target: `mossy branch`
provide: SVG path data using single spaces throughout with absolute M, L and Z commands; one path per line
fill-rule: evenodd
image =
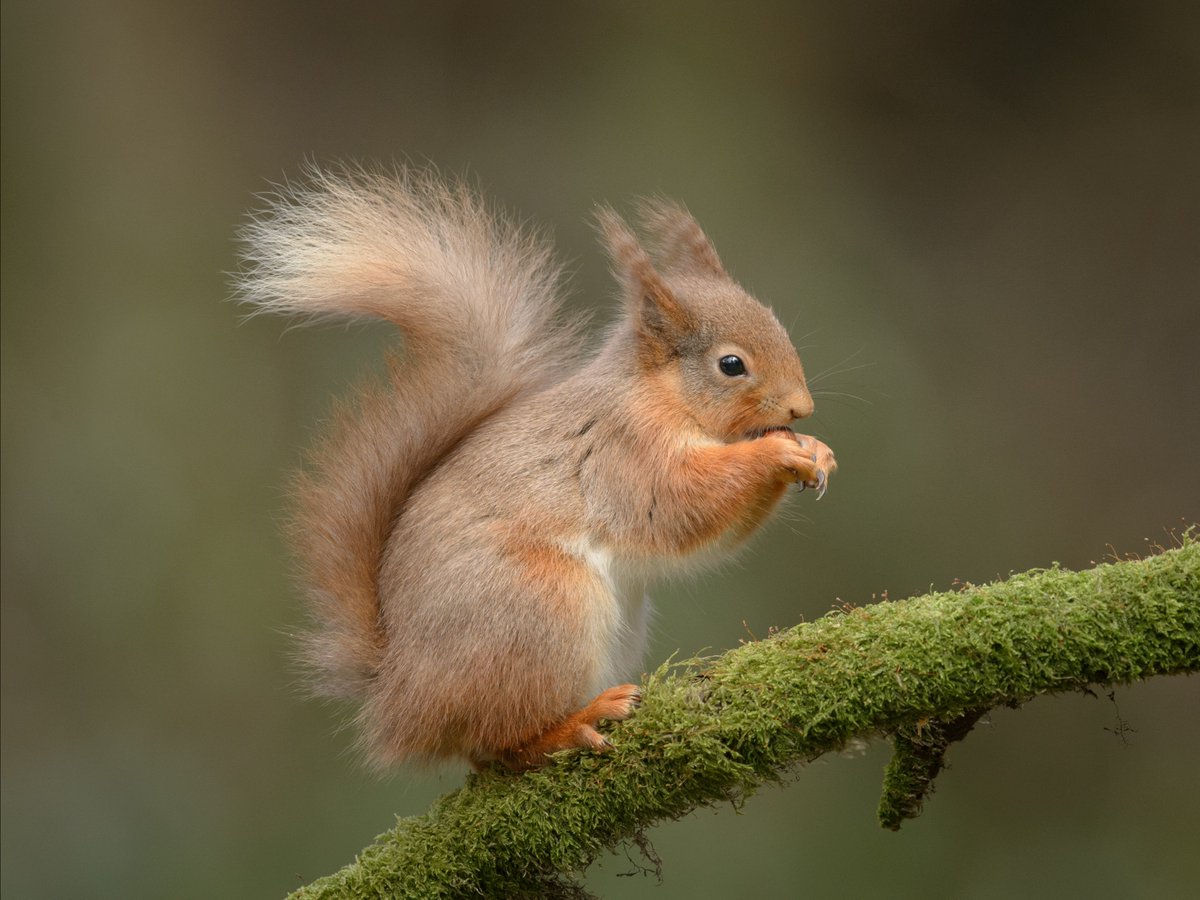
M 932 789 L 932 783 L 945 765 L 945 756 L 950 744 L 964 739 L 978 721 L 989 710 L 981 708 L 968 711 L 948 721 L 937 718 L 921 718 L 914 723 L 898 726 L 892 735 L 893 757 L 885 770 L 883 790 L 878 812 L 880 824 L 892 830 L 898 830 L 904 820 L 919 815 L 925 798 Z
M 982 712 L 995 706 L 1020 704 L 1040 694 L 1200 670 L 1200 545 L 1190 531 L 1176 548 L 1145 559 L 1115 562 L 1077 573 L 1055 568 L 1016 575 L 1000 583 L 845 609 L 712 658 L 663 668 L 646 679 L 643 704 L 635 717 L 613 729 L 614 748 L 602 755 L 574 751 L 539 771 L 516 776 L 494 770 L 470 777 L 464 787 L 440 799 L 425 816 L 401 820 L 347 867 L 298 891 L 296 897 L 370 897 L 517 896 L 570 886 L 558 879 L 583 869 L 603 850 L 637 836 L 650 824 L 717 801 L 739 801 L 765 781 L 779 779 L 790 766 L 843 746 L 851 738 L 883 733 L 897 736 L 897 756 L 889 767 L 880 818 L 891 828 L 917 810 L 950 742 L 961 738 Z

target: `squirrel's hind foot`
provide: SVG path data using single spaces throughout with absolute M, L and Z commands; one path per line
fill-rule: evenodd
M 641 692 L 637 685 L 625 684 L 604 690 L 586 706 L 557 723 L 521 747 L 503 752 L 499 756 L 506 766 L 516 771 L 525 771 L 545 764 L 550 754 L 561 750 L 580 747 L 602 752 L 612 746 L 611 742 L 595 728 L 601 719 L 616 721 L 628 718 L 641 702 Z

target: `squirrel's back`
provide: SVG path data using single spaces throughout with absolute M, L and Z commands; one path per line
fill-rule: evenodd
M 310 169 L 303 185 L 287 185 L 269 197 L 269 206 L 243 229 L 245 269 L 238 282 L 243 300 L 264 310 L 314 317 L 379 317 L 396 324 L 407 338 L 402 359 L 392 359 L 387 381 L 356 393 L 355 400 L 335 408 L 332 424 L 296 479 L 292 538 L 310 600 L 313 626 L 305 641 L 305 656 L 315 672 L 315 689 L 330 696 L 357 696 L 376 674 L 385 650 L 377 586 L 381 559 L 396 517 L 410 492 L 437 463 L 483 421 L 524 394 L 550 383 L 576 359 L 575 329 L 559 320 L 560 270 L 545 242 L 488 209 L 472 190 L 462 185 L 447 186 L 430 174 L 385 173 L 347 167 L 333 173 Z

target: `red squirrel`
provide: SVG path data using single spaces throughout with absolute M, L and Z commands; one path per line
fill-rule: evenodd
M 788 427 L 814 410 L 798 353 L 775 315 L 730 278 L 705 233 L 685 208 L 660 199 L 643 203 L 639 223 L 645 244 L 616 212 L 602 207 L 596 221 L 621 289 L 621 310 L 597 350 L 584 350 L 580 327 L 561 315 L 561 271 L 545 241 L 494 212 L 471 190 L 426 173 L 346 168 L 310 172 L 305 183 L 284 187 L 244 229 L 243 299 L 263 310 L 307 316 L 378 317 L 397 326 L 404 338 L 386 377 L 340 406 L 297 479 L 293 536 L 314 623 L 303 647 L 321 693 L 358 700 L 362 743 L 370 762 L 383 767 L 408 759 L 464 758 L 479 768 L 497 759 L 517 771 L 543 764 L 555 750 L 609 746 L 597 723 L 629 717 L 640 699 L 637 685 L 622 682 L 639 672 L 648 620 L 647 584 L 698 557 L 730 552 L 761 525 L 793 482 L 823 490 L 837 463 L 827 445 Z

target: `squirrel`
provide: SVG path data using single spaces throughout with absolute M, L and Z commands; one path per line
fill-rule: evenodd
M 824 490 L 837 462 L 826 444 L 789 428 L 815 408 L 799 357 L 779 319 L 729 277 L 709 239 L 685 208 L 663 199 L 643 201 L 638 222 L 646 244 L 612 208 L 599 207 L 595 221 L 621 289 L 621 311 L 597 349 L 584 350 L 581 324 L 562 315 L 562 271 L 545 239 L 492 210 L 473 189 L 426 172 L 345 167 L 324 172 L 312 166 L 301 184 L 282 187 L 242 230 L 241 298 L 260 310 L 313 317 L 376 317 L 394 324 L 403 335 L 387 375 L 339 406 L 296 479 L 292 537 L 314 624 L 301 650 L 321 694 L 358 701 L 357 721 L 367 761 L 383 768 L 400 762 L 464 758 L 478 769 L 497 761 L 516 771 L 543 765 L 556 750 L 610 747 L 597 725 L 631 716 L 641 697 L 633 683 L 648 635 L 647 584 L 696 560 L 730 553 L 764 522 L 792 483 Z

